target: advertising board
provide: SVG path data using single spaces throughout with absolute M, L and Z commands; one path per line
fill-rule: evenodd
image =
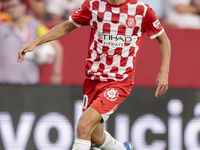
M 82 87 L 78 86 L 40 86 L 0 85 L 0 150 L 70 150 L 74 140 L 76 132 L 76 126 L 78 119 L 82 112 Z M 155 98 L 154 94 L 155 90 L 154 88 L 133 88 L 132 92 L 125 101 L 121 104 L 117 110 L 108 120 L 105 124 L 105 129 L 108 130 L 119 142 L 129 141 L 133 142 L 136 150 L 200 150 L 200 90 L 184 89 L 169 89 L 167 93 L 161 98 Z

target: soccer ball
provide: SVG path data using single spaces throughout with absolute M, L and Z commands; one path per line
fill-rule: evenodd
M 45 44 L 38 46 L 35 50 L 35 61 L 40 65 L 46 65 L 51 64 L 54 60 L 56 54 L 55 51 L 54 46 L 53 48 L 52 44 L 48 43 L 46 44 Z

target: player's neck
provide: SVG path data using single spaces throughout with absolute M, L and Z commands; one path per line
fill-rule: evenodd
M 113 4 L 118 5 L 123 3 L 127 0 L 106 0 L 111 4 Z

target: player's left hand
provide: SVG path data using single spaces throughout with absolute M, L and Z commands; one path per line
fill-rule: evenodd
M 163 96 L 168 89 L 168 75 L 169 77 L 168 72 L 160 72 L 157 77 L 156 81 L 157 87 L 155 94 L 156 98 L 157 97 Z

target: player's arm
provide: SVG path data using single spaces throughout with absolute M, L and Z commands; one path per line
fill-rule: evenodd
M 36 46 L 55 40 L 62 37 L 66 35 L 77 27 L 70 22 L 68 21 L 67 21 L 63 23 L 58 25 L 57 26 L 53 28 L 44 35 L 39 38 L 35 40 L 34 41 L 22 46 L 18 54 L 17 62 L 21 61 L 20 62 L 24 61 L 25 52 L 26 53 L 34 50 Z
M 160 53 L 162 61 L 161 67 L 158 75 L 156 81 L 157 87 L 155 95 L 157 97 L 161 96 L 167 91 L 168 87 L 168 83 L 169 69 L 170 64 L 171 50 L 171 45 L 169 40 L 166 34 L 165 33 L 164 31 L 161 35 L 156 38 L 159 44 Z

